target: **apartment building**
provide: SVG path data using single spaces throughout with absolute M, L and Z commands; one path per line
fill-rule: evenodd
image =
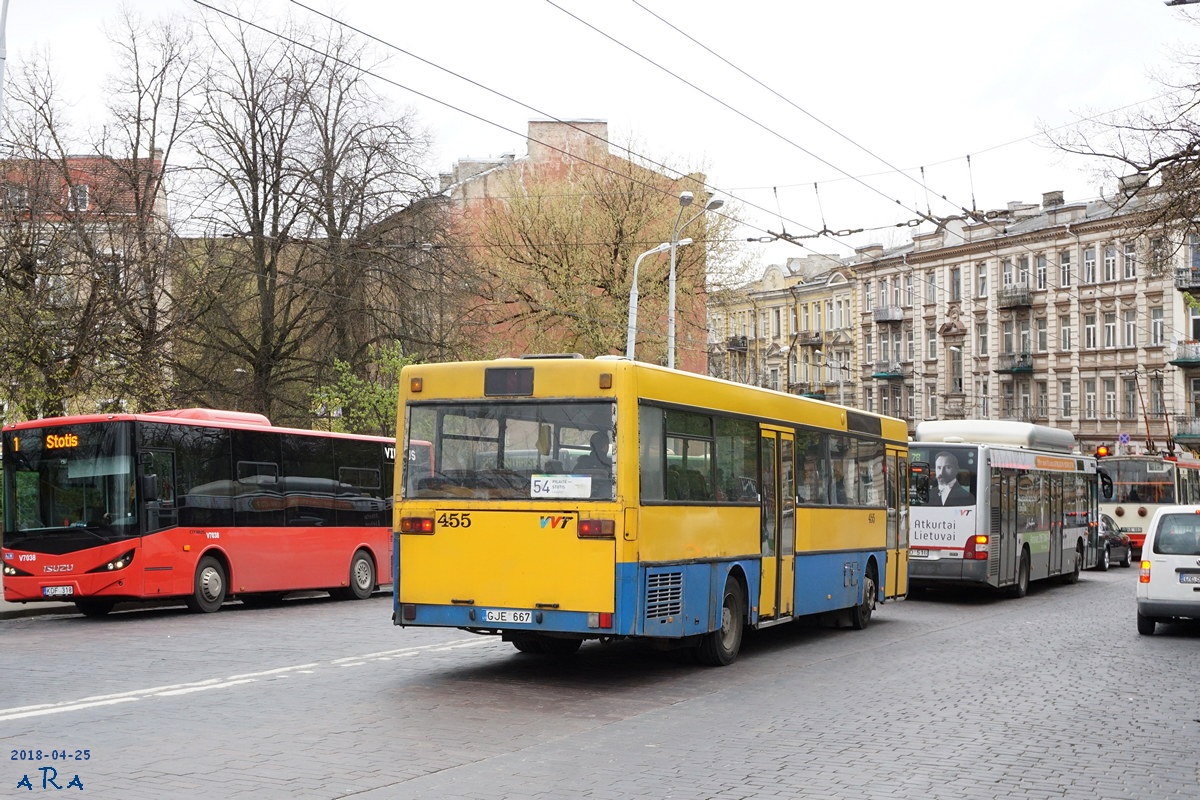
M 1021 420 L 1072 430 L 1084 451 L 1104 443 L 1126 452 L 1161 451 L 1200 439 L 1200 314 L 1188 304 L 1183 290 L 1200 290 L 1200 238 L 1172 245 L 1138 232 L 1134 222 L 1145 201 L 1136 194 L 1145 184 L 1134 180 L 1120 186 L 1121 205 L 1104 200 L 1066 203 L 1061 192 L 1044 193 L 1041 204 L 1011 203 L 1005 208 L 947 220 L 899 247 L 862 246 L 834 271 L 846 277 L 846 292 L 854 302 L 846 363 L 852 365 L 842 389 L 846 404 L 907 419 L 911 428 L 924 419 L 983 418 Z M 734 379 L 770 383 L 771 356 L 792 343 L 775 336 L 774 317 L 797 320 L 801 297 L 768 284 L 765 279 L 749 289 L 746 304 L 712 338 L 728 356 L 734 337 L 746 336 L 746 358 L 758 357 L 759 371 L 729 372 Z M 792 392 L 806 385 L 798 379 Z

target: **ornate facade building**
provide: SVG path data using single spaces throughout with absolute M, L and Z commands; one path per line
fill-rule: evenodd
M 825 356 L 823 370 L 832 360 L 849 364 L 842 395 L 847 404 L 909 420 L 972 418 L 1022 420 L 1072 430 L 1085 452 L 1103 443 L 1127 452 L 1181 450 L 1200 442 L 1200 312 L 1188 303 L 1184 290 L 1200 290 L 1200 239 L 1172 243 L 1140 231 L 1136 223 L 1144 184 L 1133 180 L 1121 186 L 1122 205 L 1103 200 L 1064 204 L 1062 192 L 1046 192 L 1040 204 L 1011 203 L 1005 209 L 948 220 L 899 247 L 863 246 L 829 272 L 846 278 L 845 295 L 854 297 L 850 324 L 831 333 L 849 338 L 846 358 Z M 773 268 L 745 294 L 744 306 L 720 316 L 721 309 L 710 309 L 713 372 L 766 385 L 772 384 L 772 358 L 791 365 L 791 336 L 779 337 L 775 319 L 791 320 L 798 344 L 817 330 L 805 325 L 800 312 L 818 293 L 805 282 L 796 292 L 783 271 Z M 743 339 L 746 359 L 761 366 L 738 373 L 730 370 Z M 801 368 L 793 385 L 777 387 L 799 392 L 810 388 Z M 833 401 L 826 374 L 820 374 L 826 398 Z M 822 315 L 822 323 L 839 321 L 836 313 Z

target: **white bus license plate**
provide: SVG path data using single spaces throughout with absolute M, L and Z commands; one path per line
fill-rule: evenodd
M 73 595 L 73 586 L 67 585 L 65 586 L 49 586 L 43 587 L 43 595 L 46 597 L 65 596 L 69 596 Z
M 1181 573 L 1179 577 L 1180 583 L 1187 584 L 1200 584 L 1200 573 Z
M 909 554 L 910 558 L 926 558 L 930 555 L 928 549 L 910 549 Z
M 532 623 L 532 611 L 504 610 L 493 610 L 489 609 L 484 612 L 485 621 L 493 623 Z

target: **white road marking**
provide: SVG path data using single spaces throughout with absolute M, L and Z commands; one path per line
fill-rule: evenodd
M 223 689 L 257 682 L 261 679 L 287 678 L 291 674 L 311 675 L 319 671 L 322 666 L 360 666 L 369 661 L 385 661 L 419 655 L 423 652 L 443 652 L 491 643 L 490 636 L 449 644 L 427 645 L 335 659 L 325 663 L 313 662 L 226 677 L 140 689 L 67 701 L 0 709 L 0 722 L 64 713 L 158 697 L 174 697 L 212 689 Z

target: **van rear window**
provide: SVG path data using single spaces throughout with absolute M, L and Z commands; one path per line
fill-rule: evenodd
M 1160 522 L 1153 549 L 1156 554 L 1167 555 L 1200 556 L 1200 514 L 1171 514 L 1163 517 Z

